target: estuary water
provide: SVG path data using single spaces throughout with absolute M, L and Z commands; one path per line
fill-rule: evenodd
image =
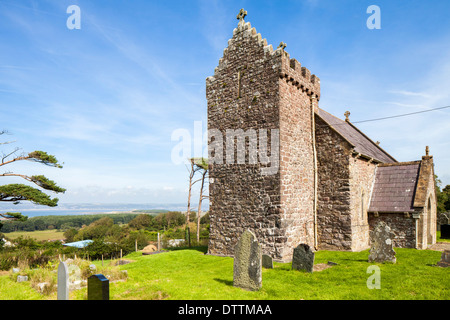
M 60 204 L 54 208 L 26 203 L 15 205 L 8 204 L 6 205 L 0 203 L 0 213 L 13 212 L 19 212 L 26 216 L 31 217 L 55 215 L 76 215 L 87 214 L 122 213 L 131 212 L 135 210 L 149 210 L 186 211 L 186 204 L 126 204 L 120 203 L 116 204 L 112 203 L 111 204 L 93 203 L 71 204 L 72 203 Z

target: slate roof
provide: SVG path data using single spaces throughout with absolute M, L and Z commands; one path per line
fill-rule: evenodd
M 371 212 L 410 212 L 414 211 L 413 205 L 417 183 L 419 175 L 421 162 L 416 160 L 415 162 L 399 163 L 392 165 L 381 165 L 377 168 L 373 190 L 370 205 L 368 211 Z
M 396 160 L 380 147 L 358 129 L 354 125 L 349 122 L 342 120 L 323 110 L 319 108 L 317 115 L 322 119 L 338 133 L 350 143 L 354 146 L 354 151 L 361 154 L 377 160 L 382 163 L 393 163 L 397 162 Z

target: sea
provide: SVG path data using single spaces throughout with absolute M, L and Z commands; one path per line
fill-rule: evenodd
M 171 203 L 167 204 L 149 203 L 136 204 L 122 203 L 71 203 L 66 203 L 60 204 L 56 207 L 49 207 L 36 205 L 29 203 L 22 203 L 15 205 L 10 204 L 6 205 L 0 203 L 0 213 L 15 212 L 19 212 L 28 217 L 28 218 L 40 216 L 59 215 L 72 215 L 95 214 L 129 213 L 135 210 L 150 210 L 173 211 L 186 211 L 187 207 L 186 203 Z M 208 210 L 208 206 L 206 203 L 202 208 L 203 213 Z

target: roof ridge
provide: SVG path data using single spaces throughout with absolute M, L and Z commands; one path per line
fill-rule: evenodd
M 376 143 L 365 134 L 362 131 L 349 121 L 343 121 L 346 122 L 350 125 L 367 139 L 375 146 L 383 152 L 390 158 L 394 161 L 398 161 L 393 157 Z
M 397 162 L 397 160 L 377 144 L 353 124 L 349 121 L 342 120 L 329 112 L 319 107 L 317 114 L 330 126 L 335 125 L 337 128 L 332 128 L 340 134 L 345 140 L 349 141 L 349 139 L 345 137 L 344 133 L 350 128 L 354 130 L 356 133 L 360 134 L 362 138 L 369 142 L 371 146 L 375 147 L 378 150 L 385 156 L 392 161 Z M 327 116 L 334 118 L 330 120 L 336 120 L 336 122 L 332 121 L 328 121 L 322 116 L 320 116 L 320 112 L 322 112 Z M 344 127 L 342 128 L 343 132 L 339 132 L 337 127 L 344 124 L 348 125 L 347 129 Z M 361 153 L 372 158 L 375 156 L 374 155 Z M 374 158 L 381 162 L 382 163 L 386 163 L 383 161 L 377 157 Z M 352 146 L 355 146 L 355 143 L 351 143 Z
M 398 166 L 412 165 L 417 164 L 421 164 L 422 162 L 422 160 L 416 160 L 414 161 L 401 162 L 391 163 L 385 163 L 379 164 L 379 167 L 383 167 Z

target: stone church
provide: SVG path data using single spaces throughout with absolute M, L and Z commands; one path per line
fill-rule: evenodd
M 436 203 L 433 158 L 427 149 L 421 160 L 400 163 L 352 124 L 347 111 L 343 120 L 330 114 L 318 106 L 320 98 L 320 80 L 286 52 L 284 42 L 275 50 L 245 19 L 246 12 L 242 9 L 237 17 L 239 21 L 213 75 L 206 79 L 210 169 L 210 236 L 208 254 L 233 256 L 235 246 L 241 234 L 248 229 L 256 235 L 264 253 L 270 255 L 277 261 L 290 261 L 295 246 L 304 243 L 317 250 L 338 250 L 359 251 L 369 248 L 369 232 L 379 220 L 386 222 L 395 234 L 394 247 L 425 249 L 436 241 Z M 244 132 L 242 143 L 228 132 Z M 262 172 L 270 166 L 275 169 L 269 175 Z M 250 147 L 257 142 L 259 155 Z M 263 138 L 271 142 L 267 145 L 262 144 Z M 274 154 L 269 164 L 267 160 L 269 154 Z

